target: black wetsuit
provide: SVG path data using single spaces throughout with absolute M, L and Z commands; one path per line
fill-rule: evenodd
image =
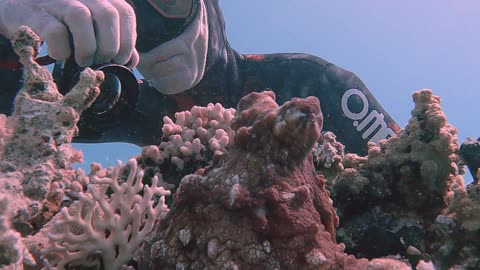
M 225 107 L 235 107 L 240 98 L 249 92 L 270 89 L 276 93 L 278 103 L 281 104 L 293 97 L 315 96 L 319 98 L 324 118 L 324 130 L 333 131 L 337 136 L 337 140 L 345 144 L 347 152 L 366 154 L 368 140 L 377 141 L 398 132 L 398 126 L 384 110 L 357 76 L 318 57 L 306 54 L 240 54 L 231 48 L 226 38 L 223 17 L 217 0 L 209 0 L 204 2 L 207 9 L 209 28 L 209 46 L 205 74 L 201 82 L 191 89 L 176 95 L 165 95 L 150 87 L 147 82 L 141 83 L 138 104 L 133 111 L 124 108 L 103 117 L 84 117 L 80 123 L 80 134 L 75 140 L 79 142 L 129 142 L 139 145 L 158 144 L 161 139 L 162 118 L 166 115 L 172 117 L 175 112 L 189 109 L 194 105 L 205 106 L 209 103 L 220 103 Z M 11 110 L 14 93 L 18 90 L 19 72 L 11 71 L 0 65 L 0 112 L 7 113 Z M 159 23 L 141 22 L 142 19 L 157 15 L 153 14 L 139 16 L 138 44 L 142 44 L 142 37 L 157 29 L 148 27 Z M 0 57 L 7 58 L 7 53 L 0 53 Z

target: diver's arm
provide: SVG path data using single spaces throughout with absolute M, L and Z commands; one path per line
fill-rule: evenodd
M 2 36 L 0 36 L 0 83 L 1 81 L 0 90 L 0 114 L 10 115 L 13 110 L 13 102 L 17 92 L 21 88 L 22 75 L 22 71 L 21 67 L 18 62 L 18 56 L 14 52 L 10 44 L 9 40 Z

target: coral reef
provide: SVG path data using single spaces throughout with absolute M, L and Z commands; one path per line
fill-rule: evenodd
M 344 157 L 344 147 L 341 143 L 336 140 L 336 136 L 332 132 L 326 131 L 327 132 L 322 132 L 322 136 L 319 141 L 315 145 L 312 150 L 313 160 L 316 168 L 327 180 L 327 186 L 330 187 L 334 180 L 337 175 L 344 170 L 343 166 L 342 161 Z
M 91 172 L 88 176 L 81 170 L 73 171 L 71 164 L 82 160 L 82 153 L 72 148 L 71 142 L 78 130 L 76 125 L 82 112 L 92 104 L 100 92 L 99 87 L 104 77 L 103 73 L 88 68 L 83 71 L 77 85 L 64 96 L 59 94 L 51 76 L 47 69 L 38 65 L 34 60 L 40 46 L 40 39 L 27 27 L 20 27 L 12 43 L 24 67 L 24 85 L 15 98 L 15 109 L 11 117 L 0 115 L 0 189 L 2 195 L 0 199 L 0 265 L 2 269 L 63 269 L 67 267 L 93 265 L 106 269 L 117 269 L 132 258 L 137 247 L 165 211 L 164 196 L 170 193 L 157 185 L 158 179 L 154 178 L 150 186 L 142 184 L 143 173 L 137 166 L 136 160 L 132 159 L 127 166 L 118 165 L 117 169 L 105 170 L 93 163 Z
M 21 234 L 10 228 L 10 221 L 9 204 L 11 200 L 6 195 L 0 194 L 0 266 L 2 266 L 2 269 L 22 269 L 24 265 L 33 266 L 35 265 L 35 261 L 21 240 Z
M 436 251 L 434 254 L 434 260 L 440 269 L 452 268 L 459 269 L 480 269 L 480 245 L 479 241 L 480 237 L 480 184 L 477 180 L 465 187 L 458 188 L 455 192 L 447 214 L 438 216 L 436 222 L 435 230 L 440 237 L 442 241 L 436 245 Z
M 478 181 L 479 141 L 472 138 L 459 147 L 455 129 L 448 123 L 440 105 L 440 99 L 429 90 L 418 91 L 413 96 L 415 107 L 408 125 L 397 135 L 369 147 L 368 155 L 363 157 L 344 153 L 342 145 L 331 132 L 323 131 L 320 104 L 318 98 L 293 99 L 280 106 L 276 102 L 273 92 L 251 93 L 241 99 L 236 110 L 217 104 L 194 108 L 164 118 L 162 144 L 144 147 L 140 155 L 106 170 L 94 162 L 88 175 L 81 169 L 73 170 L 71 164 L 82 160 L 82 153 L 72 148 L 71 141 L 78 131 L 76 125 L 82 112 L 89 108 L 99 94 L 104 73 L 85 68 L 78 84 L 64 96 L 59 94 L 49 72 L 34 61 L 40 46 L 39 38 L 27 27 L 21 27 L 12 43 L 24 67 L 24 86 L 15 98 L 15 109 L 11 118 L 0 114 L 0 269 L 343 269 L 480 269 L 480 185 Z M 475 181 L 466 187 L 463 181 L 463 162 L 469 165 Z
M 20 62 L 25 66 L 24 79 L 24 85 L 17 95 L 15 101 L 15 109 L 12 116 L 8 118 L 1 116 L 0 127 L 0 153 L 3 152 L 0 162 L 0 191 L 7 194 L 10 202 L 9 213 L 9 218 L 12 228 L 23 236 L 33 234 L 45 224 L 59 209 L 65 190 L 61 188 L 51 189 L 52 185 L 73 180 L 75 173 L 70 167 L 71 163 L 81 160 L 81 153 L 73 149 L 70 143 L 77 130 L 76 126 L 80 113 L 91 104 L 99 93 L 98 85 L 103 81 L 103 74 L 88 70 L 83 74 L 80 83 L 65 97 L 59 94 L 50 74 L 46 69 L 38 65 L 34 59 L 37 55 L 40 44 L 39 38 L 28 27 L 21 27 L 16 34 L 12 44 L 14 49 L 20 57 Z
M 79 200 L 75 202 L 69 208 L 63 208 L 59 217 L 55 219 L 49 231 L 48 236 L 50 243 L 42 252 L 44 256 L 54 258 L 46 261 L 47 269 L 63 269 L 67 266 L 72 267 L 90 264 L 112 270 L 119 269 L 129 261 L 143 239 L 152 229 L 154 222 L 169 210 L 164 203 L 164 196 L 171 193 L 157 186 L 158 178 L 154 178 L 151 186 L 142 185 L 143 171 L 137 169 L 136 160 L 132 158 L 125 167 L 120 162 L 110 177 L 99 178 L 95 174 L 92 178 L 92 184 L 86 192 L 78 192 Z M 103 262 L 87 260 L 89 256 L 99 253 Z M 119 184 L 120 175 L 126 171 L 130 171 L 127 180 Z M 153 196 L 161 197 L 154 208 L 153 206 Z M 113 192 L 107 195 L 109 189 Z
M 461 261 L 450 247 L 445 253 L 445 243 L 452 240 L 452 236 L 459 226 L 457 222 L 478 232 L 478 228 L 471 228 L 472 224 L 478 224 L 475 199 L 467 197 L 460 173 L 463 173 L 459 156 L 459 146 L 456 134 L 456 129 L 446 122 L 446 118 L 440 106 L 440 98 L 433 95 L 429 89 L 416 92 L 413 96 L 415 107 L 412 111 L 412 117 L 406 127 L 397 135 L 376 145 L 372 144 L 366 157 L 359 157 L 349 153 L 343 158 L 342 163 L 345 169 L 335 178 L 332 190 L 332 197 L 342 224 L 338 230 L 338 240 L 346 244 L 348 252 L 358 256 L 370 258 L 395 254 L 399 254 L 408 258 L 414 266 L 422 259 L 427 260 L 435 259 L 436 266 L 445 269 Z M 451 215 L 456 215 L 455 221 Z
M 145 177 L 150 178 L 156 176 L 162 181 L 165 188 L 175 190 L 178 186 L 180 181 L 184 176 L 192 173 L 210 164 L 215 157 L 227 152 L 229 143 L 235 132 L 231 129 L 230 125 L 235 113 L 235 109 L 225 109 L 220 103 L 214 104 L 209 103 L 206 107 L 195 106 L 189 111 L 184 111 L 175 113 L 175 122 L 168 116 L 163 117 L 164 123 L 162 130 L 162 135 L 163 141 L 159 146 L 153 145 L 147 146 L 142 149 L 141 155 L 137 157 L 138 163 L 142 166 L 145 171 Z
M 480 230 L 480 206 L 480 185 L 476 184 L 472 184 L 467 187 L 467 191 L 461 189 L 456 193 L 448 214 L 437 217 L 436 223 L 434 228 L 441 241 L 435 245 L 435 251 L 432 255 L 435 265 L 440 269 L 480 269 L 480 246 L 479 242 Z

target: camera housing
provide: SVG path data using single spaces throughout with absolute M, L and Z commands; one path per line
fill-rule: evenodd
M 139 91 L 138 81 L 132 71 L 128 68 L 124 66 L 116 64 L 103 64 L 101 65 L 91 66 L 91 69 L 103 71 L 105 75 L 105 80 L 100 86 L 101 91 L 99 96 L 94 102 L 90 108 L 86 110 L 84 114 L 96 115 L 97 116 L 112 113 L 120 106 L 126 107 L 131 110 L 135 109 L 138 101 Z M 78 83 L 80 74 L 85 68 L 78 66 L 72 57 L 64 61 L 56 61 L 52 74 L 61 94 L 66 94 Z

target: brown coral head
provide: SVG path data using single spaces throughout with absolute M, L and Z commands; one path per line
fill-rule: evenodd
M 288 148 L 289 156 L 298 159 L 304 159 L 314 145 L 321 137 L 321 132 L 323 125 L 323 116 L 320 109 L 320 103 L 317 97 L 308 97 L 304 99 L 295 98 L 285 103 L 278 111 L 273 129 L 273 134 L 278 142 Z

